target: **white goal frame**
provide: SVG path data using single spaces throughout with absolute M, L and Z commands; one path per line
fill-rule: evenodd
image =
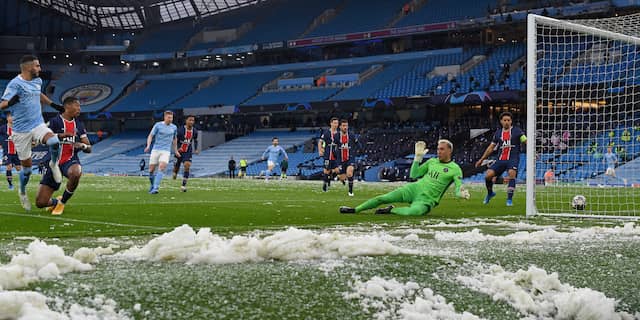
M 568 200 L 565 208 L 560 212 L 547 213 L 539 211 L 536 202 L 536 178 L 540 179 L 541 177 L 536 177 L 536 143 L 537 125 L 536 121 L 538 100 L 537 81 L 536 75 L 538 67 L 537 59 L 538 31 L 539 26 L 546 27 L 555 27 L 577 33 L 582 33 L 612 40 L 616 40 L 635 45 L 640 45 L 640 38 L 611 31 L 585 25 L 576 22 L 560 20 L 529 13 L 527 21 L 527 56 L 526 60 L 527 68 L 527 122 L 526 129 L 528 140 L 526 148 L 527 152 L 526 163 L 526 216 L 531 217 L 539 215 L 545 215 L 559 217 L 602 218 L 640 220 L 640 206 L 629 215 L 601 214 L 590 211 L 584 214 L 572 209 Z M 588 204 L 591 199 L 586 199 Z

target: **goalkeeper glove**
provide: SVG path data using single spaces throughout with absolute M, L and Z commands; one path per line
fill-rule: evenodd
M 62 105 L 57 104 L 53 102 L 49 105 L 56 110 L 61 113 L 63 113 L 65 109 L 64 108 Z
M 468 200 L 470 197 L 470 192 L 466 189 L 461 188 L 460 193 L 460 198 L 462 198 L 466 200 Z
M 428 150 L 426 147 L 426 143 L 423 141 L 417 141 L 415 144 L 415 150 L 414 155 L 415 153 L 414 161 L 421 162 L 422 162 L 424 156 Z
M 14 105 L 20 101 L 20 99 L 18 95 L 17 94 L 13 96 L 8 102 L 8 107 L 10 107 Z

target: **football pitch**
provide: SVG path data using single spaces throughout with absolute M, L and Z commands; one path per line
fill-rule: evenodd
M 504 187 L 497 186 L 498 196 L 488 205 L 482 205 L 484 186 L 473 186 L 471 201 L 455 199 L 450 189 L 439 206 L 424 217 L 376 216 L 372 211 L 355 215 L 338 214 L 339 205 L 354 206 L 371 197 L 395 189 L 399 183 L 355 183 L 355 197 L 348 197 L 346 187 L 334 182 L 328 193 L 321 192 L 319 181 L 190 179 L 188 193 L 179 192 L 180 180 L 165 179 L 158 195 L 148 195 L 148 179 L 141 177 L 84 177 L 61 217 L 51 216 L 43 210 L 22 211 L 15 191 L 0 190 L 0 287 L 0 315 L 2 319 L 3 293 L 13 295 L 15 310 L 21 293 L 36 292 L 48 300 L 37 310 L 73 319 L 317 319 L 632 319 L 640 317 L 640 279 L 636 276 L 640 261 L 640 228 L 633 222 L 524 217 L 524 186 L 518 186 L 513 207 L 506 207 Z M 20 284 L 6 280 L 17 275 L 8 271 L 14 265 L 37 269 L 34 276 Z M 38 179 L 33 177 L 28 194 L 33 201 Z M 54 255 L 58 247 L 64 249 L 65 259 Z M 561 205 L 569 205 L 571 192 Z M 51 272 L 51 263 L 57 265 L 58 272 Z

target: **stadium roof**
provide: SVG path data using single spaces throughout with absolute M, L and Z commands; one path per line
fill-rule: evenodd
M 127 29 L 125 30 L 139 29 L 149 25 L 164 23 L 190 18 L 198 19 L 244 6 L 255 4 L 267 0 L 26 0 L 46 8 L 52 9 L 70 17 L 79 23 L 94 28 Z

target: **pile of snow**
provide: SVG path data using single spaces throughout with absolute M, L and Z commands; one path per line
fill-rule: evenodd
M 360 300 L 360 304 L 365 311 L 375 310 L 374 319 L 445 319 L 476 320 L 481 318 L 467 312 L 457 313 L 451 303 L 447 303 L 445 298 L 436 294 L 429 288 L 425 288 L 421 290 L 419 285 L 414 282 L 401 283 L 394 279 L 389 280 L 378 277 L 374 277 L 366 282 L 356 280 L 352 286 L 355 291 L 344 294 L 345 299 L 351 300 L 356 299 Z
M 319 259 L 336 259 L 344 257 L 393 255 L 406 254 L 418 254 L 415 250 L 404 249 L 391 244 L 380 236 L 369 235 L 359 236 L 350 235 L 338 232 L 326 233 L 321 233 L 293 228 L 288 229 L 263 238 L 256 236 L 235 236 L 230 239 L 212 234 L 209 228 L 202 228 L 196 233 L 189 225 L 183 225 L 152 240 L 142 247 L 134 247 L 114 255 L 118 258 L 134 260 L 167 261 L 175 261 L 191 263 L 222 264 L 248 262 L 256 262 L 273 259 L 287 261 Z
M 95 308 L 72 304 L 67 310 L 60 312 L 50 310 L 46 303 L 48 299 L 43 295 L 39 293 L 30 291 L 0 291 L 0 319 L 27 319 L 34 320 L 38 319 L 57 320 L 127 320 L 131 318 L 123 311 L 117 311 L 117 306 L 116 302 L 110 299 L 106 299 L 102 296 L 97 296 L 90 302 Z
M 572 241 L 590 241 L 597 240 L 612 236 L 640 236 L 640 226 L 635 226 L 634 222 L 630 222 L 621 227 L 617 226 L 612 228 L 606 227 L 572 228 L 570 232 L 558 232 L 552 228 L 548 228 L 538 231 L 529 232 L 525 231 L 521 231 L 502 236 L 498 236 L 483 234 L 478 228 L 467 232 L 436 232 L 435 239 L 439 241 L 476 242 L 489 241 L 497 241 L 519 243 L 542 243 L 546 242 L 567 240 Z
M 39 240 L 34 240 L 27 247 L 26 252 L 13 256 L 9 264 L 4 265 L 0 265 L 0 290 L 9 290 L 24 287 L 33 282 L 40 280 L 46 280 L 58 278 L 63 274 L 76 271 L 88 271 L 94 268 L 90 265 L 72 257 L 66 256 L 62 248 L 55 245 L 48 245 L 44 242 Z
M 527 271 L 521 269 L 515 272 L 505 271 L 501 266 L 494 265 L 487 267 L 476 267 L 471 276 L 458 276 L 457 280 L 464 285 L 475 290 L 488 294 L 496 301 L 505 301 L 525 316 L 535 319 L 561 319 L 606 320 L 635 319 L 632 315 L 625 312 L 616 312 L 617 301 L 607 297 L 602 293 L 588 288 L 576 288 L 568 284 L 564 284 L 559 281 L 557 273 L 549 274 L 544 270 L 531 265 Z

